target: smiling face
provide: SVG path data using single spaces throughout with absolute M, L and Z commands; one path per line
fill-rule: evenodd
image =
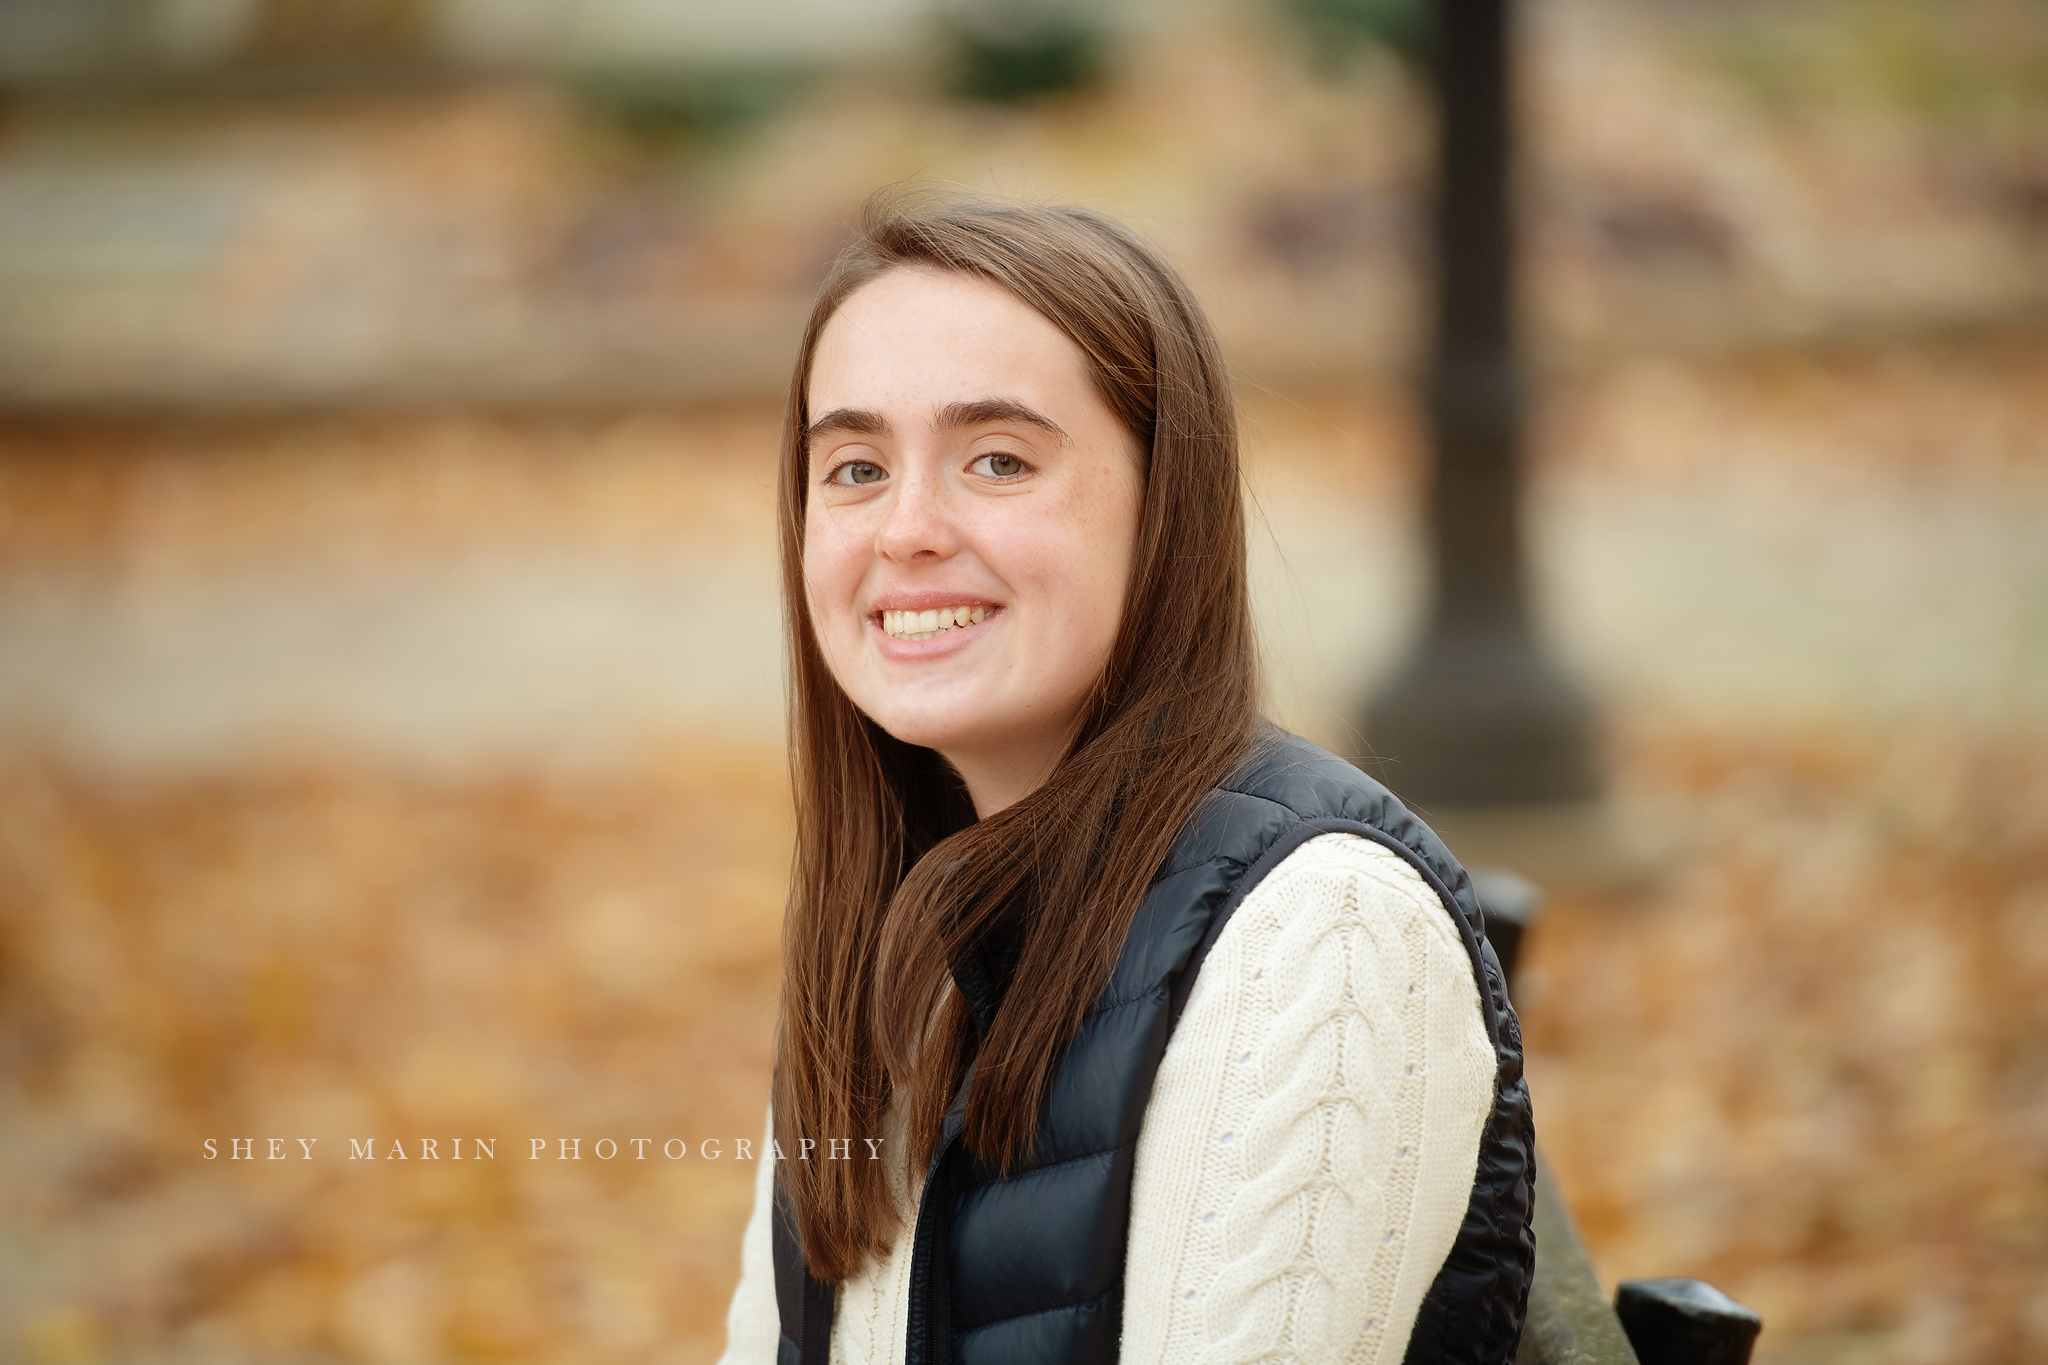
M 1005 289 L 974 275 L 898 267 L 848 296 L 819 336 L 808 386 L 809 440 L 803 576 L 818 645 L 836 679 L 857 707 L 898 740 L 940 751 L 960 774 L 983 817 L 1028 794 L 1062 757 L 1107 661 L 1118 629 L 1134 551 L 1143 489 L 1132 437 L 1096 392 L 1082 352 L 1057 327 Z

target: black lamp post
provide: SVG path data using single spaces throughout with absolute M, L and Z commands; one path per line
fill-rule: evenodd
M 1531 629 L 1524 583 L 1524 551 L 1518 512 L 1526 385 L 1516 339 L 1511 177 L 1511 0 L 1437 0 L 1433 67 L 1439 141 L 1434 233 L 1437 283 L 1436 328 L 1424 392 L 1435 460 L 1430 516 L 1435 595 L 1427 631 L 1417 651 L 1366 712 L 1365 736 L 1395 791 L 1424 805 L 1490 807 L 1583 800 L 1599 794 L 1592 703 L 1545 658 Z

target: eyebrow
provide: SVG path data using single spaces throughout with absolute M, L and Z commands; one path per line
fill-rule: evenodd
M 950 403 L 936 413 L 936 424 L 942 428 L 956 428 L 1008 422 L 1036 427 L 1062 444 L 1072 444 L 1069 435 L 1049 417 L 1015 400 L 996 398 Z M 840 407 L 805 425 L 804 440 L 807 447 L 826 434 L 885 435 L 890 431 L 889 424 L 880 414 L 866 410 Z
M 823 435 L 836 432 L 860 435 L 883 435 L 889 431 L 888 423 L 875 412 L 840 407 L 805 425 L 804 442 L 806 447 L 812 445 Z
M 1023 404 L 1010 399 L 991 398 L 950 404 L 937 413 L 938 425 L 943 428 L 973 426 L 997 423 L 1017 423 L 1036 427 L 1062 444 L 1071 444 L 1068 434 L 1050 418 Z

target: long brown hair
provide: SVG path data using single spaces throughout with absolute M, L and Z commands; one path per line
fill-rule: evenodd
M 1199 797 L 1243 757 L 1257 722 L 1256 652 L 1248 605 L 1245 537 L 1233 399 L 1213 334 L 1186 284 L 1156 250 L 1124 226 L 1084 209 L 991 202 L 912 204 L 877 196 L 829 273 L 805 330 L 790 389 L 779 476 L 779 522 L 789 670 L 790 749 L 798 836 L 784 931 L 784 980 L 773 1109 L 779 1142 L 792 1158 L 795 1139 L 878 1136 L 892 1091 L 908 1106 L 910 1188 L 918 1188 L 953 1093 L 973 1060 L 974 1082 L 962 1137 L 970 1151 L 1008 1166 L 1029 1150 L 1037 1112 L 1064 1048 L 1111 972 L 1138 904 Z M 964 272 L 1004 286 L 1062 330 L 1085 355 L 1099 394 L 1133 436 L 1144 489 L 1132 573 L 1110 657 L 1070 750 L 1036 792 L 979 822 L 939 756 L 894 739 L 858 711 L 834 679 L 816 641 L 803 579 L 807 465 L 807 387 L 819 334 L 848 296 L 887 271 L 904 267 Z M 781 1167 L 812 1274 L 835 1283 L 890 1247 L 899 1220 L 880 1161 L 812 1159 Z M 1016 982 L 983 1032 L 959 992 L 947 990 L 954 964 L 996 932 L 1008 946 Z

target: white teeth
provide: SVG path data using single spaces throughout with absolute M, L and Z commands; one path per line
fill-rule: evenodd
M 992 609 L 985 606 L 963 604 L 922 611 L 886 610 L 881 614 L 882 629 L 894 638 L 916 641 L 931 639 L 947 631 L 979 623 L 988 618 Z

